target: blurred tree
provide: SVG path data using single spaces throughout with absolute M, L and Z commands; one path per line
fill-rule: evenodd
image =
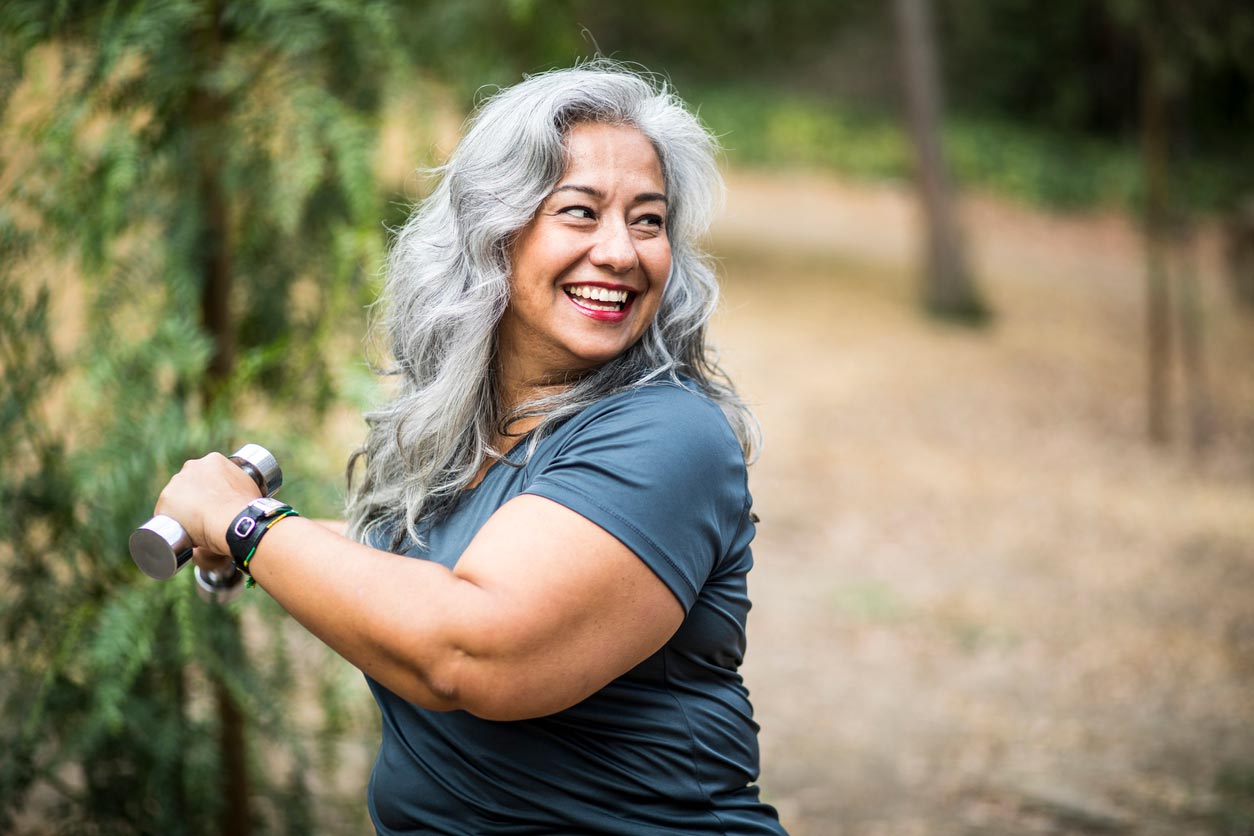
M 0 7 L 0 101 L 14 154 L 0 179 L 0 356 L 6 383 L 0 408 L 0 506 L 0 566 L 12 594 L 0 609 L 6 647 L 0 695 L 10 719 L 0 739 L 0 831 L 38 785 L 61 795 L 48 829 L 89 827 L 100 833 L 310 832 L 305 751 L 284 720 L 294 678 L 280 638 L 264 643 L 272 657 L 254 663 L 243 650 L 241 612 L 197 602 L 188 583 L 156 584 L 137 574 L 124 548 L 130 528 L 147 516 L 161 484 L 183 459 L 239 441 L 232 415 L 245 404 L 281 406 L 291 434 L 276 447 L 292 450 L 335 395 L 323 344 L 333 322 L 362 301 L 365 274 L 380 256 L 382 203 L 374 181 L 372 156 L 386 72 L 398 53 L 392 3 L 181 0 L 99 3 L 14 0 Z M 84 302 L 81 332 L 69 349 L 55 346 L 48 292 L 30 272 L 60 258 L 83 277 Z M 268 754 L 245 747 L 245 725 L 265 736 Z M 217 712 L 204 711 L 206 692 L 216 695 Z
M 1235 209 L 1225 225 L 1226 255 L 1233 294 L 1238 303 L 1244 307 L 1247 312 L 1254 313 L 1254 194 L 1251 194 L 1245 201 Z
M 1170 387 L 1169 363 L 1172 343 L 1171 298 L 1166 253 L 1170 231 L 1168 196 L 1167 82 L 1158 21 L 1147 15 L 1136 23 L 1142 34 L 1141 122 L 1144 169 L 1144 224 L 1146 243 L 1147 426 L 1151 441 L 1162 444 L 1168 441 L 1170 433 L 1169 419 Z
M 461 102 L 469 94 L 493 84 L 510 84 L 518 80 L 521 74 L 568 65 L 578 56 L 591 54 L 595 48 L 582 38 L 576 0 L 463 0 L 455 3 L 440 2 L 400 4 L 399 23 L 404 32 L 404 41 L 418 63 L 455 88 Z
M 940 130 L 942 108 L 938 64 L 929 0 L 895 0 L 895 13 L 909 127 L 916 153 L 916 174 L 927 235 L 924 277 L 924 300 L 927 309 L 938 316 L 978 322 L 987 317 L 988 312 L 976 289 L 964 257 L 955 201 L 941 147 Z
M 410 4 L 403 15 L 407 41 L 424 64 L 451 83 L 473 91 L 486 83 L 512 83 L 522 74 L 568 65 L 580 57 L 605 56 L 635 63 L 688 84 L 747 83 L 801 84 L 805 81 L 796 70 L 830 52 L 833 33 L 876 16 L 879 4 L 872 0 L 832 3 L 827 0 L 698 0 L 677 4 L 671 0 L 643 0 L 630 4 L 603 3 L 598 0 L 465 0 L 455 3 Z
M 1194 141 L 1193 120 L 1182 118 L 1187 103 L 1198 97 L 1197 79 L 1207 77 L 1215 66 L 1242 59 L 1254 70 L 1248 58 L 1236 59 L 1229 51 L 1235 43 L 1254 43 L 1254 11 L 1236 11 L 1210 0 L 1189 4 L 1160 0 L 1109 0 L 1115 20 L 1140 40 L 1140 68 L 1141 144 L 1145 182 L 1143 216 L 1146 244 L 1147 423 L 1150 440 L 1161 444 L 1170 440 L 1171 366 L 1174 343 L 1178 342 L 1184 381 L 1190 446 L 1196 455 L 1208 446 L 1214 431 L 1214 413 L 1207 382 L 1202 311 L 1193 260 L 1192 210 L 1185 190 L 1178 187 L 1183 149 Z M 1173 318 L 1178 324 L 1178 340 L 1174 339 Z
M 1188 64 L 1194 94 L 1177 103 L 1181 122 L 1190 124 L 1199 153 L 1239 151 L 1254 130 L 1254 99 L 1249 92 L 1254 73 L 1254 12 L 1249 5 L 1222 0 L 1159 3 L 1155 0 L 1074 0 L 1064 3 L 1041 4 L 1030 0 L 938 0 L 937 9 L 948 84 L 956 109 L 993 113 L 1055 132 L 1134 139 L 1140 127 L 1141 34 L 1129 22 L 1150 15 L 1169 15 L 1170 51 Z
M 1137 42 L 1111 17 L 1108 0 L 1073 0 L 1063 3 L 1043 4 L 1025 0 L 939 0 L 938 21 L 946 57 L 945 74 L 957 108 L 990 111 L 1051 130 L 1084 134 L 1129 135 L 1138 123 L 1135 107 Z

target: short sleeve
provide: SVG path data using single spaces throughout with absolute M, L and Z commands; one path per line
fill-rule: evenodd
M 632 550 L 671 590 L 687 612 L 692 607 L 703 584 L 729 549 L 747 513 L 746 467 L 741 449 L 721 409 L 706 397 L 674 385 L 657 385 L 617 395 L 571 419 L 554 454 L 539 463 L 523 492 L 551 499 L 595 523 Z

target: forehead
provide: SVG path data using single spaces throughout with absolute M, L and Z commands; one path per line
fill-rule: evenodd
M 626 186 L 638 185 L 642 190 L 664 192 L 664 180 L 660 161 L 652 143 L 643 133 L 631 126 L 596 123 L 582 123 L 572 127 L 565 137 L 566 169 L 557 185 L 592 179 L 599 181 L 587 185 L 607 185 L 610 181 Z

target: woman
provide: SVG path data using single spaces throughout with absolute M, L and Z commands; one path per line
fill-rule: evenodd
M 707 226 L 720 185 L 710 136 L 671 94 L 610 62 L 535 76 L 487 100 L 442 172 L 440 184 L 401 231 L 391 256 L 383 304 L 400 389 L 391 403 L 373 414 L 350 496 L 347 534 L 279 510 L 248 511 L 257 489 L 239 469 L 217 454 L 189 463 L 164 491 L 156 510 L 184 522 L 207 569 L 229 552 L 296 619 L 365 673 L 383 716 L 383 740 L 370 782 L 370 810 L 379 833 L 781 834 L 777 815 L 757 797 L 757 727 L 740 677 L 753 527 L 745 465 L 753 434 L 752 417 L 706 355 L 703 337 L 718 291 L 695 240 Z

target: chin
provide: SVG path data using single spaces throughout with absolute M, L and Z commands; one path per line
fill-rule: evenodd
M 611 352 L 582 355 L 577 362 L 577 370 L 584 372 L 591 372 L 597 370 L 610 363 L 622 355 L 623 351 Z
M 630 342 L 617 344 L 612 346 L 604 347 L 600 350 L 589 351 L 587 355 L 590 358 L 595 358 L 597 365 L 603 365 L 623 355 L 628 351 L 638 342 L 639 338 Z

